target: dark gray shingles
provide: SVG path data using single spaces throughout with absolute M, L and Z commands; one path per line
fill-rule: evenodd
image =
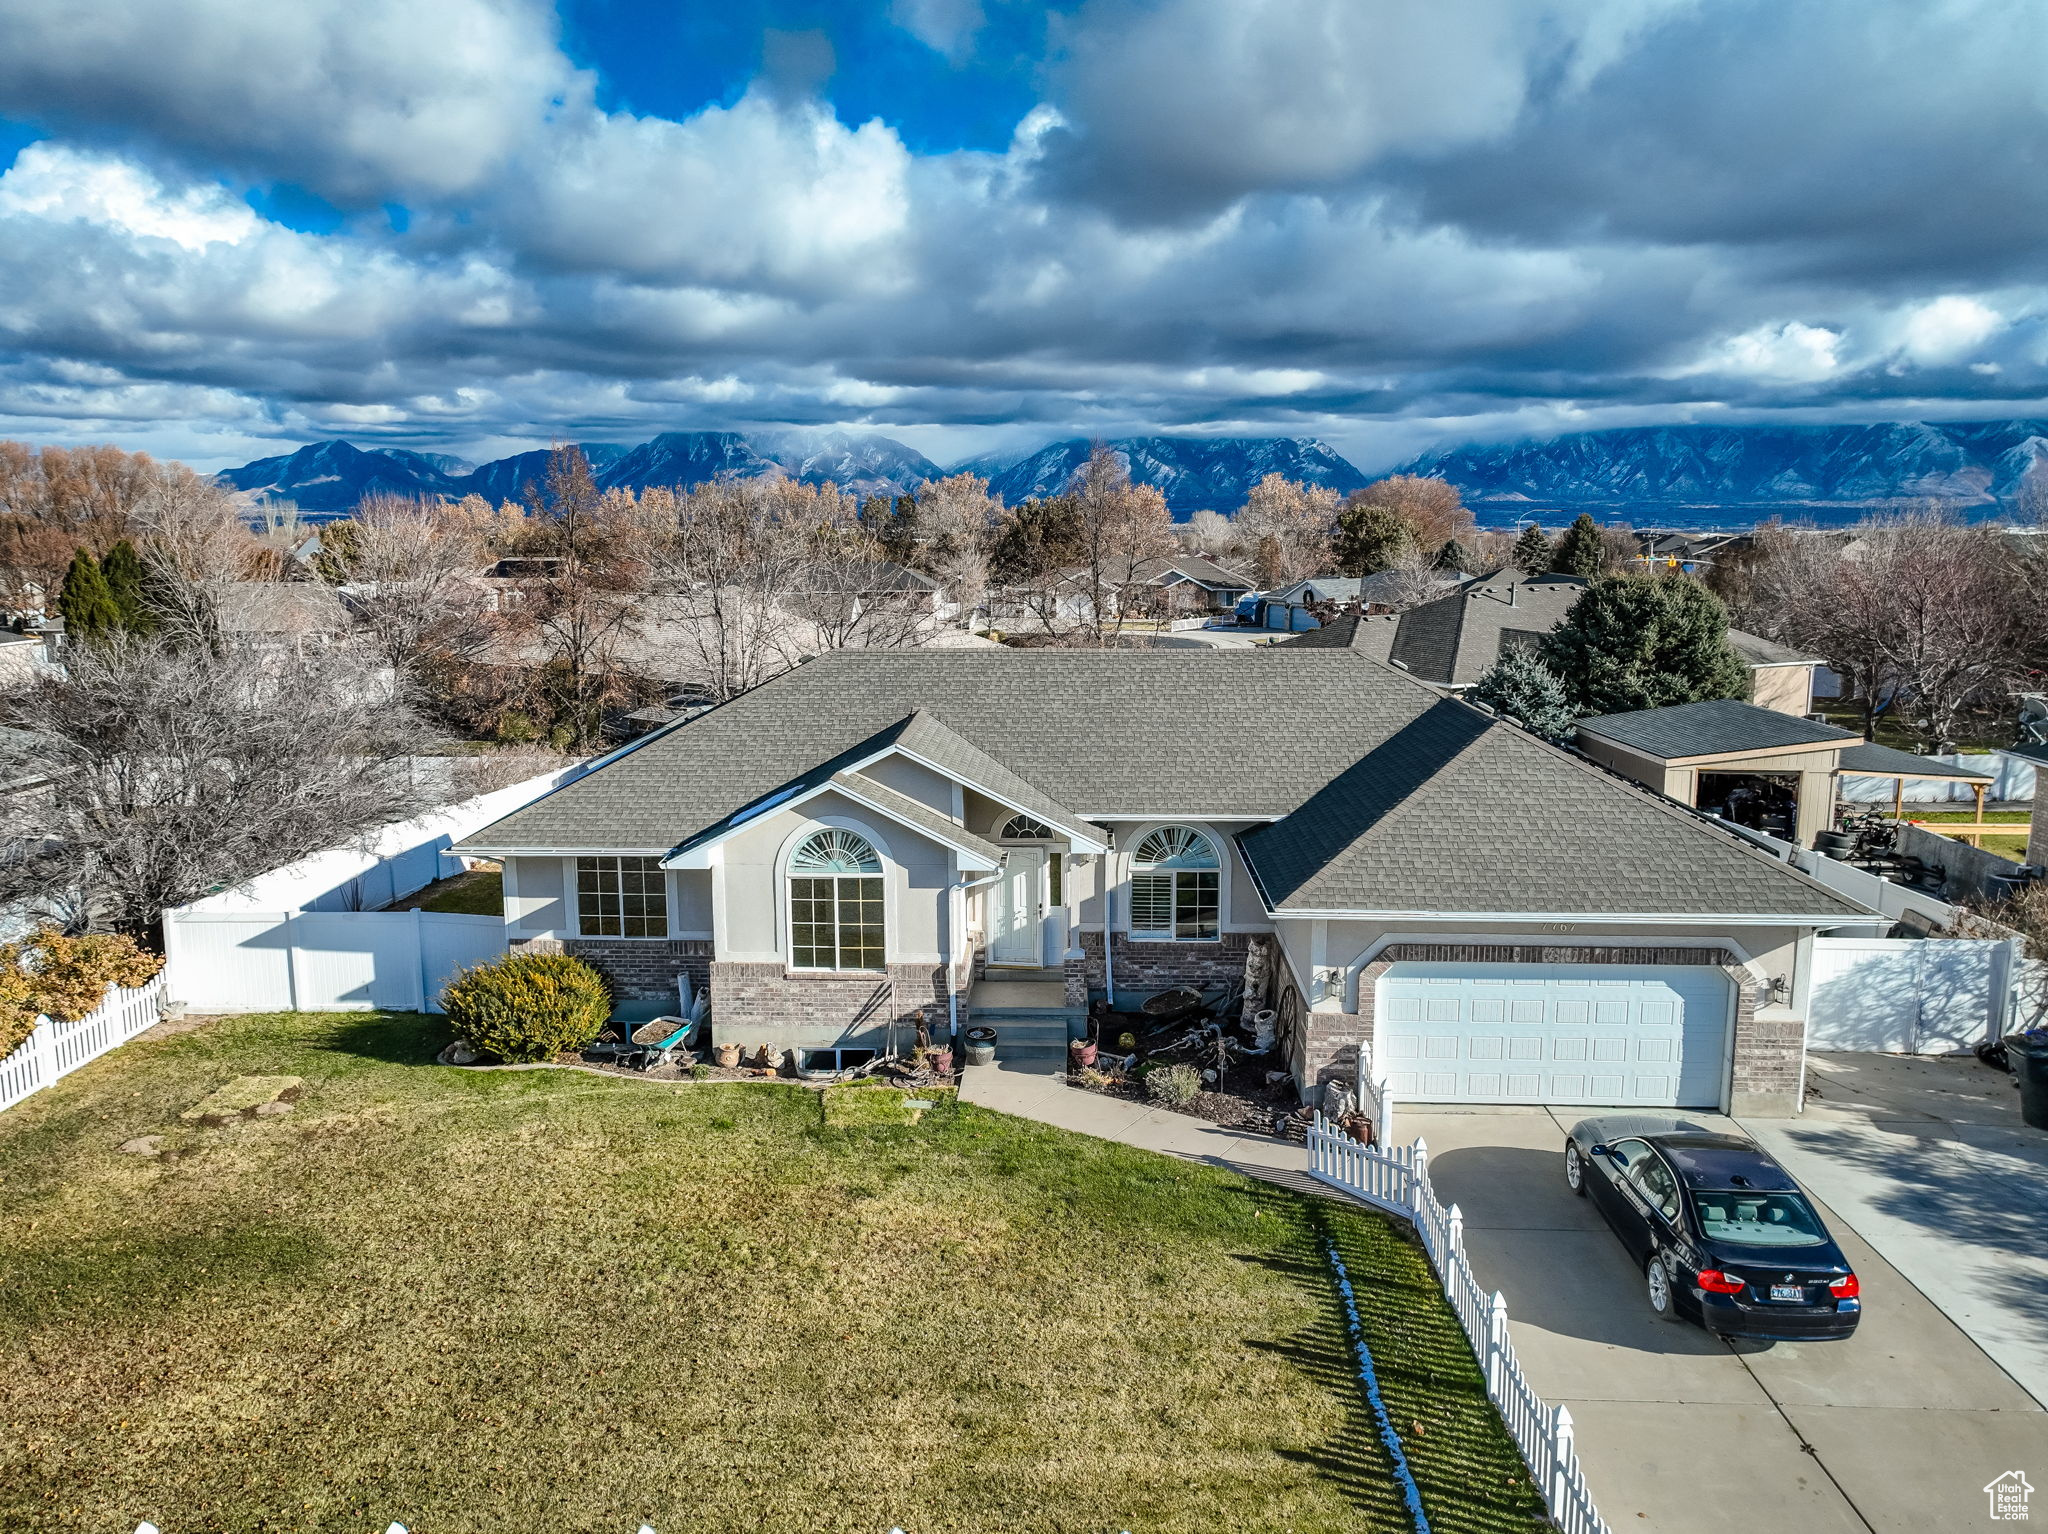
M 1670 802 L 1455 701 L 1445 700 L 1407 724 L 1282 822 L 1246 832 L 1239 839 L 1264 895 L 1276 907 L 1307 910 L 1552 913 L 1589 916 L 1626 914 L 1812 916 L 1850 921 L 1866 911 Z
M 1854 732 L 1736 700 L 1713 700 L 1590 718 L 1580 721 L 1581 729 L 1665 760 L 1737 752 L 1769 750 L 1791 746 L 1858 741 Z
M 1236 650 L 1079 651 L 1039 650 L 843 652 L 827 655 L 698 717 L 657 733 L 614 762 L 468 838 L 478 846 L 674 846 L 828 762 L 880 744 L 921 709 L 984 758 L 992 758 L 1067 818 L 1168 813 L 1215 818 L 1283 816 L 1436 699 L 1434 693 L 1344 650 L 1290 655 L 1261 648 Z
M 1474 682 L 1496 663 L 1505 633 L 1547 634 L 1563 621 L 1589 583 L 1574 576 L 1505 574 L 1476 580 L 1402 615 L 1391 653 L 1421 679 L 1461 688 Z
M 1983 782 L 1996 781 L 1993 774 L 1920 756 L 1872 743 L 1858 743 L 1844 749 L 1840 755 L 1839 768 L 1845 773 L 1892 777 L 1897 776 Z

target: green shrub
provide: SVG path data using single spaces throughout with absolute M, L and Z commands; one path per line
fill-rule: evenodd
M 458 1033 L 483 1055 L 507 1062 L 541 1061 L 591 1044 L 610 1015 L 611 997 L 602 977 L 586 962 L 564 954 L 521 953 L 463 971 L 443 991 L 440 1004 Z
M 1152 1070 L 1144 1078 L 1147 1091 L 1152 1099 L 1167 1106 L 1178 1108 L 1191 1104 L 1202 1089 L 1201 1073 L 1194 1066 L 1182 1063 Z

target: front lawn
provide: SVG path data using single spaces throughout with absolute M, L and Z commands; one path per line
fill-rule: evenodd
M 169 1533 L 374 1529 L 396 1518 L 420 1534 L 655 1529 L 952 1534 L 976 1530 L 1391 1532 L 1408 1524 L 1357 1387 L 1318 1239 L 1331 1232 L 1350 1266 L 1387 1399 L 1438 1531 L 1537 1531 L 1539 1505 L 1419 1251 L 1395 1225 L 1237 1177 L 952 1103 L 835 1102 L 795 1087 L 644 1083 L 566 1071 L 468 1072 L 431 1064 L 448 1035 L 436 1018 L 350 1014 L 231 1018 L 127 1045 L 0 1117 L 0 1529 L 128 1532 L 145 1516 Z M 303 1076 L 294 1111 L 209 1130 L 178 1127 L 178 1113 L 243 1074 Z M 164 1133 L 157 1159 L 116 1147 Z

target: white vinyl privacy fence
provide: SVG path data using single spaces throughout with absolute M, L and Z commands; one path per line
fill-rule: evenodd
M 1566 1534 L 1610 1534 L 1598 1513 L 1577 1460 L 1572 1422 L 1567 1408 L 1548 1406 L 1529 1384 L 1515 1356 L 1509 1336 L 1505 1297 L 1497 1291 L 1489 1296 L 1476 1279 L 1463 1250 L 1462 1215 L 1455 1206 L 1446 1210 L 1435 1197 L 1428 1174 L 1428 1152 L 1420 1139 L 1412 1147 L 1368 1146 L 1330 1127 L 1318 1113 L 1307 1134 L 1310 1176 L 1413 1224 L 1483 1369 L 1487 1392 L 1523 1456 L 1558 1528 Z M 1361 1068 L 1360 1081 L 1369 1080 L 1370 1068 Z
M 1981 939 L 1822 938 L 1815 938 L 1806 1043 L 1810 1050 L 1932 1054 L 1962 1053 L 2005 1030 L 2021 961 L 2018 942 Z
M 503 954 L 507 943 L 502 917 L 378 908 L 463 869 L 461 861 L 447 850 L 454 842 L 588 772 L 589 764 L 578 764 L 384 828 L 367 846 L 326 850 L 164 914 L 167 995 L 198 1012 L 383 1009 L 434 1010 L 437 994 L 456 971 Z
M 164 983 L 161 975 L 138 988 L 111 987 L 105 1000 L 91 1014 L 72 1022 L 44 1018 L 21 1045 L 0 1062 L 0 1111 L 5 1109 L 151 1027 L 160 1020 Z
M 505 924 L 500 917 L 436 912 L 226 912 L 187 910 L 168 913 L 165 923 L 166 975 L 173 997 L 198 1013 L 300 1010 L 438 1010 L 438 992 L 458 971 L 506 952 Z

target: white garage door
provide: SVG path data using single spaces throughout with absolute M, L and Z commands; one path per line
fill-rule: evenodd
M 1725 1053 L 1732 1016 L 1730 983 L 1718 970 L 1704 966 L 1554 965 L 1396 963 L 1378 982 L 1375 1064 L 1396 1097 L 1417 1101 L 1716 1107 L 1721 1101 Z

